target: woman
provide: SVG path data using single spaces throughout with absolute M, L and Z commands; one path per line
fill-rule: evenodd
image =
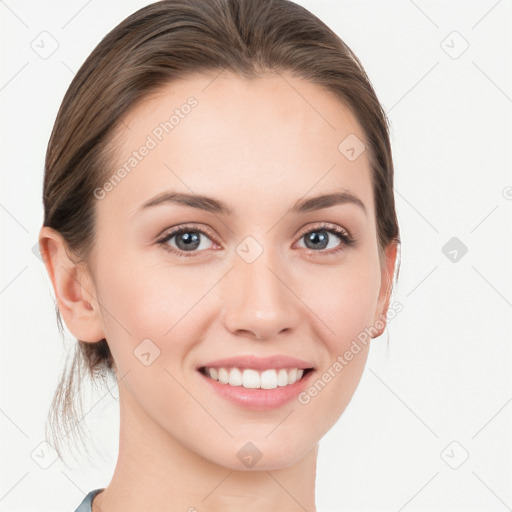
M 118 463 L 109 486 L 89 492 L 76 511 L 195 510 L 315 510 L 315 473 L 319 439 L 335 424 L 353 396 L 366 362 L 370 339 L 382 335 L 390 302 L 399 238 L 393 193 L 393 169 L 386 117 L 364 70 L 350 49 L 324 24 L 305 9 L 287 0 L 178 0 L 153 3 L 128 17 L 102 40 L 77 73 L 64 98 L 48 145 L 44 185 L 44 222 L 38 240 L 58 303 L 58 311 L 78 343 L 71 374 L 63 376 L 52 406 L 52 423 L 75 422 L 74 369 L 85 365 L 92 377 L 114 374 L 119 386 L 120 438 Z

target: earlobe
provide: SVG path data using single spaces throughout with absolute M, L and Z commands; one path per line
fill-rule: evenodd
M 60 233 L 50 227 L 42 226 L 39 236 L 39 244 L 41 255 L 52 284 L 59 309 L 65 323 L 69 330 L 77 339 L 87 342 L 96 342 L 105 338 L 98 303 L 96 299 L 93 280 L 85 264 L 77 264 L 72 258 L 72 254 L 66 242 Z

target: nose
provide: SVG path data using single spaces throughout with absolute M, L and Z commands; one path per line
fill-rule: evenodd
M 223 321 L 227 330 L 236 335 L 243 335 L 252 337 L 259 340 L 271 339 L 282 333 L 290 333 L 295 332 L 300 318 L 300 302 L 293 290 L 293 283 L 289 283 L 288 273 L 274 264 L 264 257 L 265 252 L 255 261 L 250 263 L 240 260 L 235 263 L 235 267 L 223 282 Z

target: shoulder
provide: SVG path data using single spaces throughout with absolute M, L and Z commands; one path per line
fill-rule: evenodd
M 78 507 L 74 512 L 91 512 L 92 508 L 91 506 L 94 496 L 104 489 L 103 488 L 99 488 L 91 491 L 84 497 L 82 501 Z

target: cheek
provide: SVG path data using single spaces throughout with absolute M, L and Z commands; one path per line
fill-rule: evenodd
M 307 283 L 303 281 L 302 292 L 303 300 L 314 312 L 322 322 L 325 328 L 326 335 L 324 339 L 329 341 L 331 353 L 340 351 L 369 326 L 373 321 L 377 305 L 380 286 L 380 273 L 378 265 L 365 260 L 361 258 L 359 262 L 352 264 L 341 265 L 334 271 L 317 270 L 309 273 Z
M 380 272 L 377 260 L 360 254 L 358 260 L 337 267 L 336 271 L 321 269 L 309 274 L 307 282 L 303 281 L 302 298 L 312 311 L 312 315 L 319 320 L 311 324 L 317 326 L 317 338 L 322 341 L 325 351 L 317 376 L 300 401 L 314 415 L 325 419 L 324 425 L 330 425 L 335 422 L 351 400 L 365 367 L 371 339 L 369 328 L 373 322 L 380 286 Z
M 172 269 L 149 265 L 124 258 L 122 264 L 115 267 L 105 267 L 98 274 L 98 298 L 104 307 L 103 316 L 106 336 L 120 375 L 125 376 L 124 383 L 141 406 L 151 408 L 153 402 L 167 407 L 167 396 L 174 396 L 179 403 L 183 393 L 180 386 L 169 376 L 181 371 L 182 360 L 199 337 L 194 317 L 201 308 L 196 304 L 211 286 L 177 268 Z
M 109 344 L 122 346 L 122 352 L 131 353 L 145 339 L 153 340 L 162 352 L 165 351 L 166 357 L 161 359 L 173 360 L 172 355 L 184 350 L 188 340 L 197 338 L 190 330 L 198 330 L 199 323 L 193 321 L 200 311 L 203 318 L 205 305 L 208 301 L 203 300 L 219 277 L 192 267 L 180 267 L 151 262 L 149 258 L 140 258 L 124 256 L 116 266 L 103 266 L 98 273 L 98 298 L 105 310 L 103 315 L 106 333 Z

